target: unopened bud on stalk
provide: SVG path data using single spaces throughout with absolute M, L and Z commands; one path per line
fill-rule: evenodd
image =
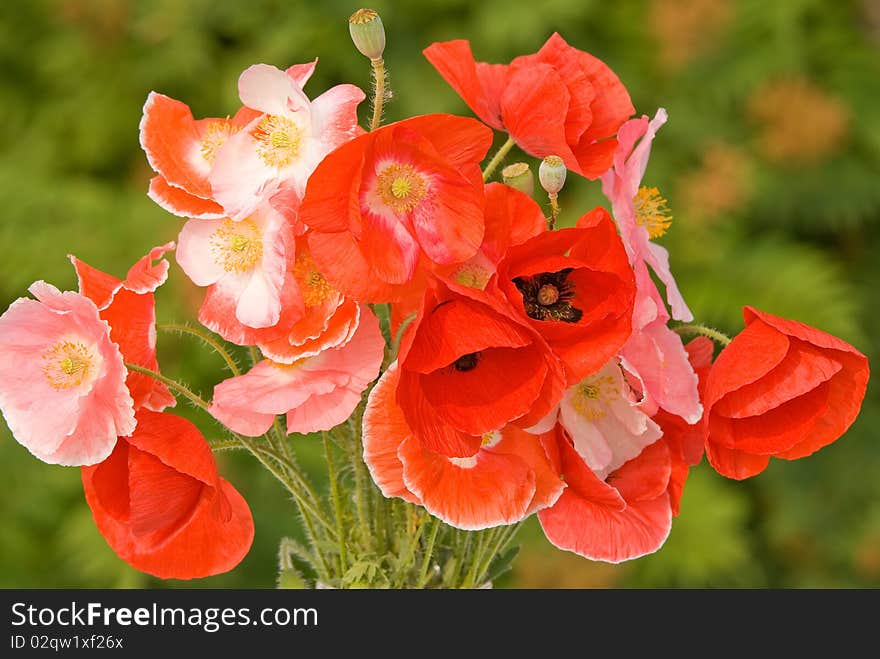
M 532 173 L 528 164 L 523 162 L 518 162 L 505 167 L 502 171 L 502 179 L 505 184 L 531 196 L 534 192 L 534 178 Z
M 353 13 L 349 19 L 350 35 L 357 49 L 365 56 L 373 60 L 378 60 L 382 58 L 386 42 L 385 32 L 380 16 L 375 10 L 362 8 Z
M 542 186 L 547 193 L 551 195 L 556 195 L 563 188 L 566 178 L 567 171 L 561 158 L 555 155 L 551 155 L 544 158 L 539 168 L 539 179 Z

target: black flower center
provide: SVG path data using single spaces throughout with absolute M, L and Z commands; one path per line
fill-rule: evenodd
M 455 370 L 462 372 L 466 372 L 474 369 L 477 365 L 480 357 L 480 352 L 464 354 L 456 360 L 452 365 Z
M 551 320 L 572 323 L 578 322 L 583 317 L 583 311 L 571 305 L 575 293 L 573 283 L 567 279 L 573 268 L 567 268 L 559 271 L 542 273 L 528 277 L 515 277 L 513 282 L 522 295 L 525 312 L 531 318 L 542 321 Z

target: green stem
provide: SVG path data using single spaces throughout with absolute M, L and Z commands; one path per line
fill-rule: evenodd
M 144 367 L 135 364 L 125 363 L 126 369 L 147 375 L 161 382 L 177 393 L 185 397 L 198 407 L 208 412 L 209 403 L 193 392 L 180 382 Z
M 731 338 L 725 334 L 717 330 L 702 325 L 694 324 L 674 327 L 673 330 L 679 334 L 695 334 L 705 336 L 722 345 L 727 346 L 731 342 Z
M 424 588 L 427 582 L 430 565 L 433 558 L 433 551 L 440 524 L 440 520 L 435 518 L 432 523 L 432 528 L 425 551 L 421 567 L 417 584 L 419 588 Z
M 483 171 L 482 175 L 484 182 L 488 180 L 515 144 L 513 138 L 509 137 L 506 141 L 498 150 L 494 155 Z
M 323 447 L 328 471 L 328 475 L 331 497 L 334 508 L 339 550 L 340 574 L 340 578 L 344 577 L 347 570 L 347 562 L 346 543 L 343 528 L 343 516 L 341 500 L 339 496 L 337 474 L 327 433 L 325 430 L 322 434 Z
M 478 569 L 481 563 L 485 548 L 488 543 L 488 536 L 495 534 L 495 528 L 480 534 L 476 550 L 473 556 L 472 566 L 465 579 L 462 588 L 474 588 L 478 575 Z
M 492 561 L 499 555 L 505 551 L 507 547 L 514 538 L 521 527 L 522 522 L 503 528 L 501 532 L 497 534 L 497 539 L 495 545 L 491 550 L 477 573 L 478 583 L 488 576 L 488 571 L 491 566 Z
M 373 81 L 374 94 L 373 101 L 373 112 L 370 127 L 371 131 L 376 130 L 381 124 L 384 102 L 386 93 L 385 89 L 386 83 L 386 75 L 384 61 L 381 57 L 376 59 L 371 59 L 371 69 Z
M 241 375 L 241 371 L 230 354 L 217 339 L 207 332 L 198 329 L 185 324 L 171 323 L 159 323 L 156 327 L 161 330 L 183 334 L 188 334 L 198 338 L 215 350 L 225 361 L 227 366 L 234 376 Z

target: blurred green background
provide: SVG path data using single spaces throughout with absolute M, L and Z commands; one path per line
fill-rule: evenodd
M 389 32 L 386 58 L 395 95 L 386 115 L 389 121 L 432 111 L 470 112 L 419 54 L 435 40 L 470 38 L 477 58 L 498 63 L 536 50 L 553 31 L 606 61 L 628 86 L 640 114 L 667 107 L 670 117 L 655 143 L 645 183 L 660 187 L 676 218 L 663 243 L 669 246 L 677 279 L 697 318 L 733 334 L 741 328 L 743 303 L 806 322 L 841 336 L 876 360 L 880 346 L 880 1 L 648 0 L 610 3 L 599 0 L 414 0 L 375 3 Z M 229 115 L 238 108 L 236 76 L 253 62 L 282 66 L 322 58 L 307 91 L 312 97 L 339 81 L 368 86 L 368 65 L 349 43 L 346 19 L 359 6 L 349 2 L 278 0 L 8 0 L 0 4 L 0 205 L 0 310 L 40 278 L 70 290 L 76 286 L 67 252 L 119 276 L 150 247 L 175 238 L 182 222 L 151 203 L 145 194 L 151 172 L 139 147 L 137 129 L 143 102 L 151 89 L 186 101 L 196 117 Z M 659 554 L 620 566 L 598 565 L 552 548 L 531 519 L 522 533 L 523 551 L 502 585 L 518 587 L 879 587 L 880 577 L 880 401 L 875 377 L 858 421 L 840 442 L 794 464 L 774 460 L 767 472 L 743 484 L 724 480 L 703 463 L 693 471 L 670 539 Z M 282 535 L 300 535 L 291 504 L 273 480 L 244 456 L 220 455 L 221 469 L 252 504 L 257 527 L 254 549 L 236 571 L 207 580 L 164 584 L 128 568 L 110 551 L 92 524 L 76 471 L 35 461 L 0 422 L 0 587 L 228 586 L 272 587 L 275 579 L 277 543 Z M 162 335 L 159 354 L 164 372 L 186 379 L 207 395 L 221 375 L 219 360 L 184 338 Z M 159 320 L 192 320 L 202 297 L 174 264 L 170 281 L 158 294 Z M 572 178 L 560 197 L 567 222 L 601 201 L 598 184 Z M 304 463 L 320 476 L 317 449 L 303 442 Z

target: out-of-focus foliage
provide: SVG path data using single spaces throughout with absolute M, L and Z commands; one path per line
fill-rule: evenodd
M 433 40 L 470 38 L 477 58 L 501 62 L 537 49 L 553 31 L 608 62 L 629 88 L 639 113 L 667 107 L 671 119 L 657 137 L 646 179 L 666 196 L 676 218 L 663 243 L 671 250 L 673 270 L 698 319 L 733 334 L 740 328 L 743 303 L 809 323 L 849 339 L 874 361 L 880 353 L 880 105 L 880 8 L 872 0 L 829 2 L 822 0 L 642 0 L 611 3 L 594 0 L 432 0 L 375 1 L 388 31 L 386 58 L 395 94 L 386 119 L 437 111 L 470 113 L 419 54 Z M 289 0 L 10 0 L 0 4 L 0 243 L 0 308 L 4 308 L 38 278 L 68 289 L 76 286 L 67 252 L 119 275 L 148 248 L 174 238 L 182 223 L 145 198 L 149 168 L 138 146 L 137 126 L 143 101 L 153 89 L 188 102 L 197 117 L 231 114 L 237 107 L 236 76 L 256 61 L 282 66 L 321 57 L 310 95 L 340 81 L 368 85 L 368 66 L 349 43 L 346 19 L 357 6 L 349 2 Z M 532 519 L 523 531 L 524 550 L 499 585 L 527 587 L 880 586 L 880 402 L 873 382 L 861 417 L 843 439 L 810 458 L 792 463 L 774 462 L 765 474 L 745 483 L 726 482 L 703 464 L 694 470 L 668 544 L 657 555 L 617 567 L 595 564 L 549 547 Z M 104 544 L 83 501 L 77 470 L 43 465 L 27 454 L 0 423 L 0 516 L 0 587 L 164 585 L 125 567 Z M 275 582 L 279 538 L 301 533 L 281 488 L 244 456 L 221 454 L 221 469 L 251 502 L 258 527 L 254 549 L 237 570 L 193 585 L 271 587 Z M 162 335 L 159 348 L 163 371 L 186 378 L 206 394 L 222 374 L 216 358 L 181 337 Z M 170 283 L 158 294 L 160 321 L 193 319 L 201 295 L 174 266 Z M 602 200 L 598 185 L 571 177 L 560 198 L 566 224 Z M 302 445 L 303 462 L 318 472 L 317 447 Z M 200 418 L 208 435 L 217 428 Z

